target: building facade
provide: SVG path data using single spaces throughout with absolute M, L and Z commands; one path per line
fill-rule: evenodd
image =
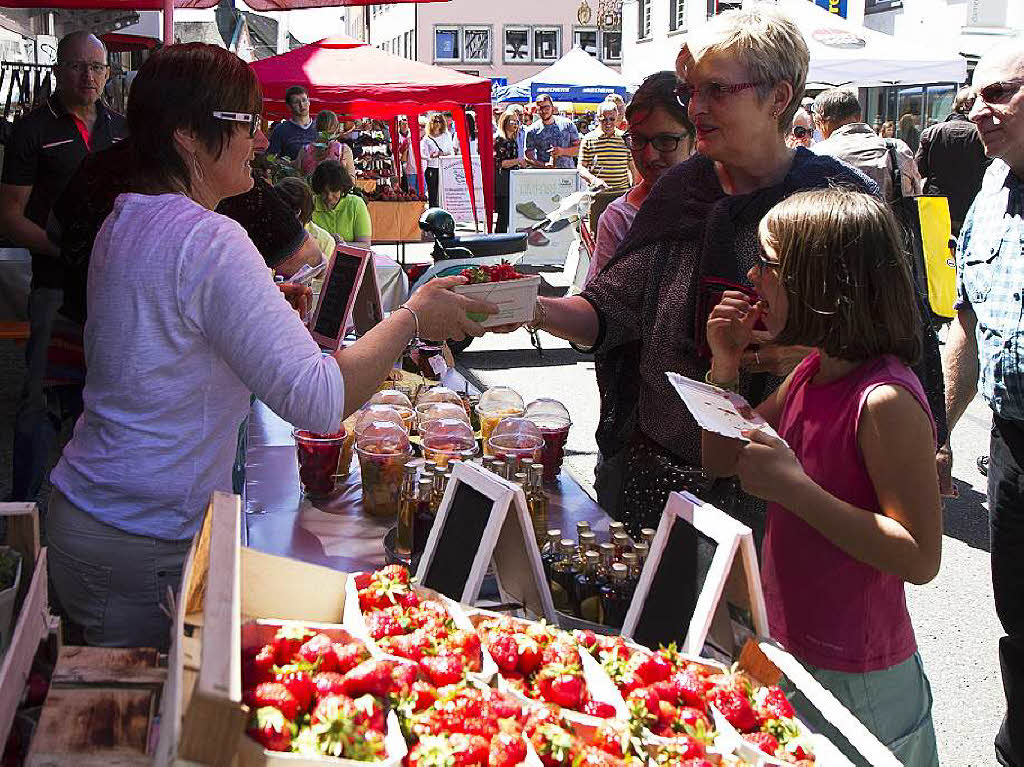
M 533 75 L 555 62 L 576 44 L 616 70 L 622 64 L 622 31 L 617 25 L 607 30 L 598 25 L 598 15 L 604 4 L 604 0 L 519 0 L 511 12 L 509 7 L 496 3 L 482 3 L 477 0 L 453 0 L 443 3 L 381 5 L 348 9 L 347 32 L 387 52 L 433 65 L 450 67 L 469 74 L 514 83 Z

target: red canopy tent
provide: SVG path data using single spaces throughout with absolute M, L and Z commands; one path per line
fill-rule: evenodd
M 261 83 L 264 96 L 264 116 L 273 119 L 289 116 L 283 95 L 289 86 L 301 85 L 308 90 L 312 112 L 327 108 L 345 116 L 389 119 L 393 146 L 397 156 L 397 115 L 408 115 L 412 142 L 419 168 L 422 172 L 418 115 L 433 110 L 450 111 L 455 119 L 472 206 L 476 204 L 465 112 L 471 106 L 476 114 L 487 230 L 491 230 L 493 210 L 493 164 L 491 84 L 488 80 L 394 56 L 346 35 L 337 35 L 296 49 L 287 53 L 253 62 L 251 66 Z

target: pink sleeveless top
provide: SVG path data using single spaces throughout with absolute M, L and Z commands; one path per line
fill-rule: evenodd
M 311 143 L 306 145 L 302 150 L 299 157 L 300 169 L 303 175 L 310 176 L 320 162 L 327 160 L 334 160 L 341 161 L 342 145 L 337 140 L 332 140 L 328 144 L 324 151 L 323 156 L 319 156 L 318 148 Z
M 772 636 L 799 658 L 821 668 L 853 673 L 881 670 L 907 660 L 916 650 L 916 641 L 906 605 L 903 579 L 880 571 L 849 556 L 802 519 L 778 504 L 768 504 L 761 574 Z M 841 378 L 818 386 L 810 382 L 819 370 L 820 356 L 814 352 L 796 368 L 781 413 L 778 432 L 788 442 L 811 479 L 834 496 L 869 512 L 880 513 L 879 503 L 858 446 L 857 433 L 860 414 L 870 392 L 881 384 L 896 384 L 911 392 L 931 419 L 926 397 L 916 375 L 891 354 L 868 362 Z

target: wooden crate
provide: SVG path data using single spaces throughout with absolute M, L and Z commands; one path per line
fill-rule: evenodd
M 230 766 L 236 758 L 246 722 L 246 710 L 241 701 L 241 622 L 261 618 L 341 624 L 343 612 L 346 575 L 337 571 L 240 547 L 241 498 L 225 493 L 214 493 L 201 529 L 187 559 L 178 604 L 167 678 L 160 707 L 161 725 L 153 762 L 158 766 L 187 763 Z
M 60 649 L 48 695 L 26 761 L 27 767 L 44 767 L 73 764 L 77 767 L 106 767 L 110 765 L 150 765 L 149 745 L 156 712 L 167 670 L 160 667 L 158 651 L 151 648 L 134 648 L 122 649 L 67 646 Z
M 1 503 L 0 516 L 7 519 L 7 532 L 3 543 L 17 550 L 23 557 L 21 583 L 16 604 L 17 615 L 10 645 L 0 666 L 0 750 L 6 741 L 39 644 L 50 632 L 52 624 L 48 609 L 46 550 L 40 548 L 38 512 L 35 503 Z

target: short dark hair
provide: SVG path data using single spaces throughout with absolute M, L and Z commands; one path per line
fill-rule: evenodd
M 293 210 L 298 218 L 304 225 L 310 222 L 314 207 L 314 201 L 312 189 L 303 179 L 292 177 L 286 177 L 277 182 L 274 188 Z
M 308 95 L 307 90 L 302 86 L 296 85 L 290 87 L 286 90 L 284 99 L 285 103 L 290 105 L 291 97 L 298 95 Z
M 354 183 L 348 171 L 336 160 L 331 159 L 320 162 L 313 171 L 310 182 L 313 191 L 317 194 L 324 194 L 331 191 L 339 191 L 345 196 L 354 188 Z
M 842 125 L 860 119 L 863 112 L 856 93 L 848 89 L 842 88 L 831 88 L 819 94 L 814 100 L 815 112 L 822 120 L 833 124 Z
M 759 235 L 777 254 L 780 261 L 780 279 L 788 298 L 786 325 L 775 340 L 780 345 L 816 346 L 832 357 L 858 362 L 891 353 L 910 365 L 916 362 L 921 354 L 919 305 L 899 227 L 888 206 L 873 196 L 848 189 L 829 188 L 796 193 L 773 207 L 761 221 Z
M 126 116 L 137 172 L 135 188 L 191 188 L 189 168 L 175 147 L 174 132 L 182 127 L 194 131 L 203 145 L 218 158 L 234 132 L 249 129 L 240 122 L 222 120 L 213 116 L 214 111 L 258 113 L 263 100 L 260 85 L 254 73 L 242 59 L 223 48 L 203 43 L 188 43 L 167 46 L 152 53 L 138 71 L 129 93 Z
M 665 111 L 670 117 L 684 126 L 684 131 L 692 137 L 696 132 L 688 117 L 686 108 L 681 105 L 675 94 L 675 90 L 678 80 L 675 72 L 666 70 L 651 74 L 646 78 L 634 94 L 625 111 L 626 121 L 632 124 L 635 119 L 639 120 L 648 113 L 659 108 Z

